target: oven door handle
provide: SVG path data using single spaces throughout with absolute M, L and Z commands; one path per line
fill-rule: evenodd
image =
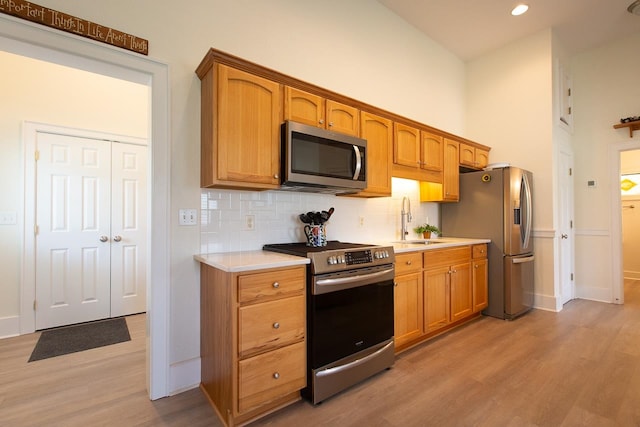
M 316 279 L 314 282 L 314 294 L 322 294 L 376 283 L 385 280 L 393 280 L 394 274 L 394 266 L 380 271 L 346 277 Z
M 355 360 L 346 364 L 333 367 L 322 370 L 316 373 L 316 377 L 321 377 L 336 374 L 342 371 L 348 370 L 360 365 L 367 363 L 368 361 L 377 357 L 382 353 L 388 351 L 389 347 L 395 346 L 393 338 L 391 341 L 373 353 L 363 357 Z

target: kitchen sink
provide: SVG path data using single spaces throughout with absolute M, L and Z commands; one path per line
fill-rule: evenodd
M 415 239 L 412 240 L 410 239 L 406 240 L 401 240 L 391 242 L 393 243 L 416 244 L 422 244 L 427 245 L 445 243 L 447 242 L 443 241 L 435 240 Z

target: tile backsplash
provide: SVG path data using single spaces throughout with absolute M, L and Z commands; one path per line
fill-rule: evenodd
M 200 252 L 205 253 L 258 250 L 267 243 L 305 242 L 302 222 L 298 219 L 299 214 L 311 211 L 322 211 L 334 206 L 335 212 L 326 225 L 328 239 L 364 243 L 379 243 L 400 239 L 401 217 L 400 213 L 402 200 L 405 196 L 410 198 L 413 221 L 409 224 L 410 232 L 409 239 L 418 237 L 411 229 L 417 225 L 426 222 L 439 224 L 439 209 L 436 203 L 419 203 L 419 184 L 415 181 L 394 178 L 392 197 L 366 199 L 319 194 L 283 191 L 245 191 L 210 189 L 202 189 L 200 212 L 201 227 Z M 252 222 L 253 230 L 247 225 Z

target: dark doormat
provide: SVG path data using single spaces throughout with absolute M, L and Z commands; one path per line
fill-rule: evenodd
M 125 318 L 114 318 L 76 325 L 69 326 L 43 331 L 34 349 L 28 362 L 40 360 L 118 343 L 131 340 Z

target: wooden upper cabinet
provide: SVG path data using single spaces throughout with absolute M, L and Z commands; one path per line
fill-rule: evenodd
M 459 170 L 458 166 L 459 152 L 459 142 L 445 138 L 444 141 L 444 163 L 443 186 L 443 201 L 459 201 Z
M 338 132 L 354 136 L 359 136 L 359 109 L 331 100 L 326 100 L 326 118 L 327 129 Z
M 354 107 L 331 100 L 324 99 L 323 97 L 313 94 L 291 87 L 285 87 L 285 119 L 310 125 L 354 136 L 359 136 L 359 110 Z
M 481 149 L 476 147 L 475 153 L 475 157 L 476 165 L 478 169 L 482 169 L 486 167 L 489 163 L 489 150 L 487 150 Z
M 442 136 L 431 133 L 425 131 L 421 131 L 421 168 L 438 172 L 443 172 L 443 161 L 444 139 Z
M 367 188 L 362 192 L 357 196 L 391 196 L 391 171 L 393 136 L 393 123 L 391 120 L 363 111 L 360 114 L 360 123 L 361 125 L 360 134 L 362 138 L 367 140 Z
M 487 166 L 488 162 L 489 152 L 490 151 L 464 143 L 461 142 L 459 145 L 460 152 L 459 153 L 459 165 L 475 169 L 481 169 Z
M 399 165 L 408 167 L 418 169 L 420 165 L 420 131 L 413 127 L 400 123 L 394 123 L 394 140 L 393 163 Z
M 285 89 L 285 119 L 313 126 L 324 128 L 326 111 L 325 103 L 325 99 L 319 96 L 287 86 Z
M 282 121 L 282 86 L 276 82 L 221 64 L 215 64 L 201 79 L 202 102 L 201 187 L 215 187 L 265 189 L 278 188 L 279 184 L 280 156 L 280 125 Z

